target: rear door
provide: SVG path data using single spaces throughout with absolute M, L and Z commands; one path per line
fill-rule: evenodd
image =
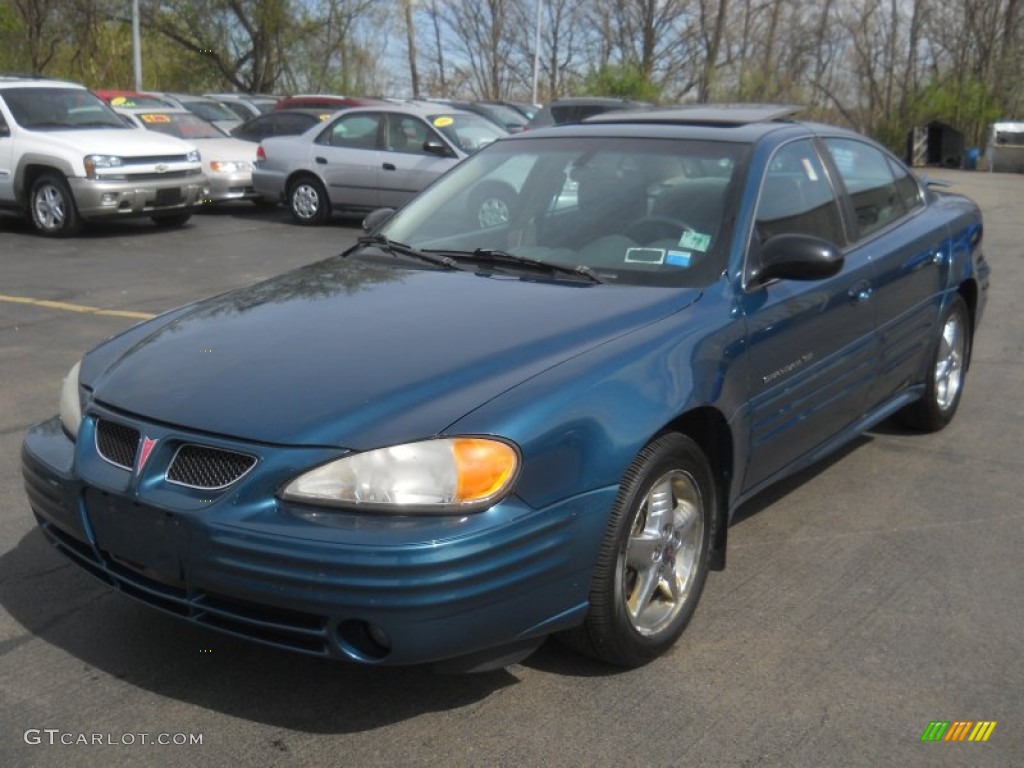
M 379 192 L 384 153 L 379 149 L 379 134 L 382 122 L 382 114 L 377 112 L 349 112 L 334 121 L 314 142 L 312 156 L 313 168 L 325 181 L 332 204 L 341 207 L 375 208 L 381 205 Z
M 776 280 L 759 287 L 749 287 L 743 298 L 750 369 L 748 419 L 750 434 L 750 451 L 744 487 L 754 488 L 800 459 L 805 458 L 860 417 L 875 373 L 877 353 L 872 296 L 872 267 L 866 252 L 847 253 L 840 273 L 822 280 Z M 761 185 L 748 266 L 755 261 L 759 245 L 779 234 L 805 234 L 820 237 L 842 247 L 846 240 L 839 198 L 826 166 L 811 139 L 800 139 L 781 146 L 770 160 Z
M 385 150 L 382 157 L 380 197 L 380 206 L 399 207 L 459 160 L 455 157 L 443 157 L 424 151 L 424 145 L 428 140 L 448 145 L 446 141 L 419 116 L 400 113 L 386 113 Z M 441 116 L 435 119 L 440 121 L 452 119 Z
M 830 137 L 823 139 L 839 176 L 846 189 L 852 214 L 857 223 L 856 243 L 851 255 L 871 261 L 875 271 L 874 305 L 880 346 L 879 372 L 869 397 L 869 407 L 879 404 L 910 384 L 919 381 L 931 347 L 949 267 L 951 240 L 945 221 L 940 213 L 927 207 L 919 184 L 901 163 L 876 146 L 855 139 Z

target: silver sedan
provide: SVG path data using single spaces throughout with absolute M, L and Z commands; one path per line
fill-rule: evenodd
M 270 201 L 284 201 L 297 223 L 311 225 L 324 223 L 334 210 L 365 211 L 383 207 L 397 208 L 455 164 L 483 146 L 507 134 L 501 128 L 476 115 L 435 105 L 406 104 L 348 109 L 337 114 L 325 125 L 317 125 L 298 136 L 267 138 L 261 143 L 252 180 L 258 194 Z

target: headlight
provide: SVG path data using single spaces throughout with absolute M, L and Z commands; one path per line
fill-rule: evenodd
M 250 171 L 252 167 L 250 163 L 242 161 L 217 161 L 215 160 L 210 162 L 210 169 L 215 172 L 229 173 L 246 171 Z
M 283 499 L 309 503 L 360 508 L 387 513 L 456 513 L 483 509 L 499 501 L 510 489 L 517 473 L 519 462 L 518 451 L 508 443 L 494 439 L 465 437 L 430 440 L 364 452 L 333 461 L 308 472 L 291 481 L 280 493 Z
M 122 158 L 118 156 L 106 155 L 89 155 L 84 158 L 84 165 L 87 177 L 91 179 L 96 178 L 96 172 L 100 169 L 107 169 L 120 167 L 124 164 Z
M 193 163 L 197 163 L 201 162 L 201 154 L 199 150 L 193 150 L 190 151 L 187 155 L 187 161 Z
M 78 361 L 70 370 L 63 382 L 60 399 L 59 412 L 61 422 L 65 429 L 72 437 L 76 439 L 82 419 L 82 403 L 79 376 L 81 361 Z

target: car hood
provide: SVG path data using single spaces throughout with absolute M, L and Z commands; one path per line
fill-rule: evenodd
M 100 403 L 167 424 L 268 443 L 335 446 L 364 449 L 436 435 L 465 414 L 517 384 L 596 345 L 683 309 L 700 295 L 696 290 L 543 282 L 462 272 L 401 269 L 364 265 L 336 258 L 179 310 L 112 339 L 85 357 L 81 381 Z
M 169 153 L 186 154 L 194 149 L 193 145 L 175 137 L 143 129 L 119 128 L 91 129 L 59 131 L 33 132 L 40 137 L 44 135 L 47 145 L 61 147 L 73 155 L 105 154 L 125 157 L 152 156 L 159 150 Z

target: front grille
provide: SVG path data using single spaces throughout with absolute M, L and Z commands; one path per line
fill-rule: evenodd
M 96 446 L 99 453 L 104 459 L 115 465 L 129 470 L 133 468 L 140 437 L 139 431 L 130 427 L 114 422 L 102 419 L 97 422 L 96 435 Z
M 187 155 L 163 155 L 159 156 L 148 156 L 122 157 L 122 165 L 151 165 L 161 163 L 167 164 L 176 163 L 184 163 L 188 162 Z
M 245 475 L 256 463 L 257 459 L 252 456 L 225 450 L 191 444 L 187 444 L 178 449 L 165 476 L 169 482 L 198 489 L 213 490 L 227 487 Z

